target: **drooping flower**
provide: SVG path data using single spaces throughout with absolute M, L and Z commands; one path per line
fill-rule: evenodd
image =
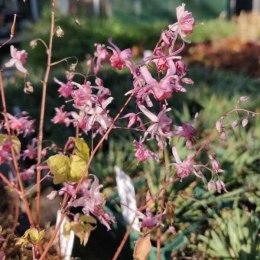
M 12 45 L 11 44 L 10 51 L 11 55 L 11 59 L 6 63 L 3 65 L 6 67 L 10 67 L 14 66 L 21 72 L 25 74 L 27 73 L 27 69 L 25 69 L 23 65 L 25 64 L 27 57 L 28 54 L 27 53 L 25 50 L 19 51 Z
M 111 38 L 109 38 L 108 43 L 113 47 L 107 47 L 112 50 L 113 53 L 110 59 L 111 66 L 119 70 L 121 70 L 126 67 L 128 67 L 133 76 L 136 77 L 136 69 L 133 63 L 130 59 L 132 57 L 132 53 L 130 48 L 126 49 L 122 51 L 113 43 Z
M 209 157 L 212 168 L 215 172 L 215 173 L 219 173 L 224 172 L 221 168 L 221 167 L 217 160 L 211 155 L 209 155 Z
M 227 192 L 224 182 L 220 180 L 217 180 L 216 183 L 216 188 L 218 193 L 221 193 L 222 190 L 224 190 L 224 192 Z
M 207 186 L 208 191 L 210 191 L 216 188 L 216 184 L 215 184 L 214 180 L 210 180 L 207 185 Z

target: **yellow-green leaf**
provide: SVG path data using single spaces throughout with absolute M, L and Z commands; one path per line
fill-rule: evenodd
M 96 229 L 97 221 L 95 218 L 89 215 L 82 215 L 79 220 L 80 225 L 83 227 L 84 231 L 91 231 L 95 229 Z
M 76 182 L 80 180 L 86 169 L 87 163 L 87 162 L 77 155 L 72 155 L 70 158 L 70 168 L 69 181 L 74 182 Z
M 80 157 L 87 162 L 89 158 L 89 148 L 87 144 L 84 140 L 83 138 L 72 138 L 73 142 L 74 140 L 76 151 L 76 155 Z
M 96 227 L 97 222 L 96 219 L 91 216 L 86 215 L 82 215 L 79 220 L 79 222 L 71 222 L 70 225 L 71 230 L 73 230 L 74 231 L 76 236 L 80 239 L 80 244 L 84 245 L 84 247 L 87 243 L 91 232 L 92 231 L 97 228 Z
M 42 240 L 44 236 L 44 230 L 40 231 L 35 228 L 32 228 L 28 229 L 25 233 L 23 237 L 26 241 L 27 238 L 28 241 L 32 243 L 36 243 Z
M 47 161 L 47 163 L 49 167 L 51 172 L 54 176 L 53 182 L 55 183 L 53 184 L 57 184 L 69 181 L 70 177 L 70 158 L 62 154 L 56 154 L 58 155 L 51 156 Z

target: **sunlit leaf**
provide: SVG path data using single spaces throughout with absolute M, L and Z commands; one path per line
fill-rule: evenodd
M 54 176 L 53 182 L 55 183 L 53 184 L 57 184 L 61 183 L 66 182 L 69 180 L 70 172 L 70 158 L 62 154 L 56 154 L 58 155 L 51 156 L 47 161 L 47 163 L 49 167 L 51 172 Z
M 69 181 L 75 182 L 80 180 L 80 179 L 84 173 L 86 169 L 87 163 L 87 162 L 77 155 L 72 155 L 70 159 L 71 159 L 70 164 L 70 170 L 69 177 Z
M 71 222 L 70 225 L 70 230 L 72 230 L 74 231 L 76 236 L 80 239 L 80 244 L 84 245 L 84 247 L 87 243 L 91 232 L 92 231 L 97 228 L 96 227 L 97 222 L 96 219 L 91 216 L 86 215 L 82 215 L 79 220 L 79 222 Z
M 89 157 L 89 148 L 87 144 L 84 140 L 85 139 L 79 138 L 73 138 L 71 139 L 75 142 L 76 154 L 77 155 L 83 159 L 83 160 L 88 161 Z

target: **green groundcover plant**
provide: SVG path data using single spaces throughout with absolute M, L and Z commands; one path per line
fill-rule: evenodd
M 113 259 L 118 258 L 132 230 L 139 235 L 134 244 L 133 259 L 147 259 L 152 252 L 152 242 L 155 241 L 157 259 L 161 259 L 161 254 L 168 246 L 163 247 L 162 241 L 176 236 L 175 215 L 186 209 L 178 206 L 178 197 L 187 196 L 181 192 L 187 180 L 192 179 L 195 186 L 197 181 L 207 187 L 209 192 L 228 193 L 221 175 L 224 171 L 211 147 L 213 134 L 218 133 L 220 141 L 224 142 L 228 138 L 229 130 L 240 126 L 244 128 L 260 113 L 245 109 L 242 105 L 248 100 L 248 96 L 239 96 L 235 108 L 222 114 L 216 121 L 214 129 L 209 130 L 210 134 L 206 137 L 201 135 L 196 128 L 196 123 L 201 117 L 196 113 L 189 121 L 181 122 L 174 105 L 170 105 L 170 100 L 176 95 L 184 95 L 194 82 L 187 75 L 187 68 L 180 54 L 189 42 L 186 37 L 192 33 L 195 21 L 191 13 L 186 10 L 184 3 L 176 9 L 177 21 L 166 28 L 161 34 L 159 39 L 151 53 L 142 59 L 134 61 L 130 47 L 122 50 L 115 43 L 112 38 L 108 38 L 108 45 L 101 43 L 94 43 L 94 54 L 88 56 L 84 68 L 80 71 L 77 67 L 77 58 L 73 56 L 58 60 L 54 59 L 53 46 L 55 39 L 64 37 L 64 32 L 56 19 L 55 0 L 52 0 L 48 43 L 41 38 L 33 39 L 29 45 L 37 50 L 38 45 L 43 45 L 47 57 L 44 76 L 40 81 L 42 85 L 42 96 L 37 128 L 34 120 L 26 111 L 10 114 L 6 100 L 3 73 L 10 68 L 15 68 L 24 78 L 25 85 L 24 92 L 29 95 L 34 89 L 29 80 L 31 75 L 26 66 L 27 54 L 26 50 L 19 50 L 11 44 L 10 51 L 10 59 L 1 66 L 0 81 L 2 108 L 0 143 L 0 162 L 7 170 L 0 171 L 0 177 L 3 182 L 15 195 L 17 217 L 21 208 L 25 213 L 30 226 L 16 239 L 12 247 L 21 249 L 20 254 L 31 259 L 45 259 L 62 256 L 63 252 L 58 250 L 54 253 L 55 238 L 61 234 L 66 237 L 73 233 L 79 237 L 81 243 L 85 245 L 88 241 L 91 232 L 95 232 L 98 222 L 110 231 L 117 220 L 106 205 L 111 202 L 102 192 L 102 185 L 91 167 L 103 146 L 109 139 L 113 131 L 133 133 L 132 147 L 134 160 L 140 163 L 149 162 L 156 172 L 145 173 L 148 183 L 153 174 L 160 176 L 158 185 L 145 192 L 140 192 L 141 202 L 137 207 L 134 188 L 131 178 L 116 166 L 116 178 L 123 216 L 128 228 L 115 253 Z M 47 94 L 49 81 L 54 81 L 58 89 L 57 95 L 64 101 L 61 106 L 53 107 L 55 114 L 51 121 L 55 125 L 63 125 L 72 130 L 64 133 L 74 133 L 66 137 L 64 145 L 57 145 L 54 140 L 50 141 L 44 139 L 46 120 L 45 113 L 48 106 Z M 48 226 L 40 224 L 42 216 L 41 205 L 42 183 L 46 180 L 51 181 L 55 187 L 47 196 L 49 200 L 60 198 L 60 208 L 58 221 L 52 232 Z M 104 85 L 101 71 L 103 67 L 129 73 L 132 79 L 132 84 L 123 96 L 112 96 L 111 90 Z M 10 245 L 6 247 L 17 228 L 16 220 L 9 233 L 2 229 L 0 237 L 1 258 L 9 258 Z M 57 76 L 50 79 L 51 69 L 63 63 L 68 64 L 65 82 Z M 117 99 L 124 100 L 120 110 L 113 115 L 108 110 Z M 35 206 L 31 205 L 28 196 L 32 188 L 35 189 Z M 10 37 L 1 47 L 14 37 L 16 18 L 15 14 Z M 178 193 L 172 195 L 171 190 L 178 185 Z M 132 107 L 131 111 L 126 113 L 128 106 Z

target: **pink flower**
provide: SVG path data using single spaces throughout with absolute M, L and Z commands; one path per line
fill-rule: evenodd
M 21 72 L 25 74 L 27 73 L 27 71 L 23 66 L 23 64 L 25 64 L 27 57 L 28 54 L 27 53 L 25 50 L 19 51 L 18 51 L 12 44 L 10 48 L 11 56 L 12 58 L 6 63 L 3 65 L 6 67 L 10 67 L 14 66 Z
M 174 147 L 172 147 L 172 151 L 174 158 L 176 162 L 174 164 L 176 168 L 176 173 L 178 177 L 182 179 L 187 177 L 190 176 L 191 173 L 194 172 L 194 167 L 192 163 L 193 161 L 193 156 L 188 156 L 186 160 L 182 161 L 180 160 L 179 155 L 176 148 Z
M 225 172 L 221 169 L 220 165 L 216 159 L 213 159 L 215 158 L 211 155 L 209 155 L 211 165 L 213 169 L 213 170 L 217 173 Z
M 185 4 L 182 4 L 182 5 L 176 8 L 177 18 L 177 23 L 174 24 L 169 26 L 169 29 L 173 31 L 177 31 L 182 38 L 183 40 L 188 34 L 192 33 L 195 20 L 194 19 L 191 12 L 186 11 L 185 8 Z
M 109 97 L 100 104 L 95 104 L 95 107 L 87 109 L 85 111 L 89 116 L 89 129 L 90 129 L 95 125 L 93 124 L 98 123 L 100 130 L 105 131 L 110 126 L 112 121 L 108 114 L 109 111 L 106 110 L 106 107 L 112 102 L 113 98 L 114 97 Z
M 72 119 L 74 126 L 78 126 L 80 129 L 86 133 L 90 130 L 88 126 L 89 126 L 88 121 L 89 123 L 89 117 L 83 113 L 77 114 L 79 113 L 73 112 L 70 113 L 73 119 Z
M 139 161 L 145 161 L 149 158 L 151 158 L 158 161 L 159 160 L 157 155 L 153 152 L 147 149 L 143 146 L 142 142 L 138 142 L 134 140 L 133 144 L 134 144 L 136 150 L 135 153 L 135 158 Z
M 23 160 L 26 160 L 24 159 L 29 158 L 31 160 L 35 159 L 37 155 L 37 139 L 35 138 L 33 138 L 31 144 L 27 145 L 27 149 L 23 151 L 22 156 Z
M 101 67 L 101 62 L 105 61 L 109 58 L 109 54 L 104 45 L 97 43 L 95 45 L 96 49 L 96 53 L 95 51 L 94 55 L 97 59 L 94 67 L 94 71 L 95 75 L 98 73 Z
M 72 196 L 75 190 L 75 189 L 74 185 L 70 184 L 64 183 L 64 187 L 63 187 L 59 190 L 58 194 L 61 196 L 65 194 L 67 194 L 71 196 Z
M 178 177 L 182 179 L 182 178 L 186 178 L 187 177 L 192 173 L 194 169 L 192 163 L 193 159 L 190 155 L 186 160 L 182 162 L 176 163 L 176 173 Z
M 122 51 L 114 44 L 113 43 L 111 37 L 108 41 L 113 48 L 109 47 L 107 47 L 113 51 L 112 57 L 111 55 L 110 60 L 110 62 L 112 67 L 119 69 L 117 70 L 121 70 L 125 67 L 128 67 L 135 78 L 136 76 L 136 69 L 134 65 L 130 59 L 132 55 L 131 50 L 130 48 L 126 49 Z
M 151 120 L 151 124 L 145 132 L 143 140 L 145 140 L 148 134 L 149 135 L 150 135 L 153 140 L 156 136 L 156 138 L 158 142 L 159 149 L 163 149 L 164 142 L 165 138 L 169 138 L 172 137 L 173 133 L 171 130 L 172 120 L 168 117 L 166 116 L 166 112 L 170 110 L 168 107 L 168 110 L 164 104 L 162 108 L 162 109 L 157 116 L 150 112 L 145 106 L 139 104 L 139 108 L 143 113 L 146 116 Z
M 210 191 L 216 188 L 216 185 L 214 181 L 212 180 L 210 180 L 207 185 L 208 191 Z
M 91 106 L 92 102 L 91 101 L 91 96 L 92 92 L 91 88 L 91 84 L 89 81 L 82 85 L 78 84 L 78 89 L 72 91 L 71 94 L 72 97 L 74 102 L 74 106 L 77 108 L 81 109 L 87 106 Z
M 186 147 L 189 149 L 191 149 L 192 145 L 196 142 L 195 141 L 194 135 L 195 137 L 196 130 L 191 124 L 187 123 L 183 123 L 182 126 L 178 126 L 174 132 L 174 134 L 182 137 L 186 139 Z
M 54 77 L 54 81 L 60 85 L 60 89 L 59 87 L 58 91 L 62 97 L 63 96 L 65 98 L 69 97 L 71 94 L 73 87 L 73 85 L 71 79 L 67 81 L 67 83 L 66 84 L 62 82 L 55 78 Z
M 118 69 L 118 70 L 122 70 L 126 65 L 126 61 L 132 56 L 131 49 L 129 49 L 129 48 L 122 51 L 114 44 L 113 43 L 111 38 L 108 40 L 110 44 L 113 48 L 109 48 L 113 51 L 113 55 L 110 58 L 111 66 Z
M 183 61 L 179 60 L 175 62 L 176 70 L 177 75 L 181 77 L 185 76 L 186 74 L 187 69 L 186 66 Z
M 122 117 L 122 119 L 125 118 L 129 118 L 129 122 L 127 127 L 130 128 L 137 122 L 139 122 L 141 130 L 142 129 L 144 129 L 144 127 L 143 123 L 141 119 L 137 114 L 133 113 L 130 113 L 126 114 L 126 115 Z
M 0 147 L 0 165 L 6 162 L 7 161 L 8 161 L 12 160 L 11 151 L 11 147 L 12 145 L 10 141 L 9 140 L 5 140 L 7 141 L 4 141 Z
M 54 124 L 64 124 L 68 127 L 71 122 L 71 118 L 70 120 L 69 115 L 71 114 L 65 111 L 63 111 L 64 106 L 59 107 L 61 108 L 55 108 L 56 114 L 51 120 Z
M 155 49 L 155 53 L 158 57 L 154 60 L 153 60 L 156 65 L 158 73 L 159 72 L 163 72 L 167 70 L 168 68 L 168 63 L 167 59 L 165 55 L 160 47 L 159 47 Z
M 95 178 L 91 186 L 83 186 L 83 196 L 78 199 L 74 200 L 70 205 L 70 206 L 75 207 L 83 207 L 82 211 L 83 211 L 84 214 L 89 215 L 90 213 L 98 218 L 101 222 L 101 223 L 107 227 L 107 230 L 110 230 L 110 224 L 115 222 L 115 221 L 114 217 L 105 211 L 103 207 L 104 207 L 106 201 L 105 200 L 104 196 L 100 193 L 100 189 L 103 187 L 99 183 L 99 181 L 95 175 L 91 175 Z
M 177 233 L 175 227 L 173 226 L 169 226 L 168 231 L 169 232 L 173 234 L 174 235 Z
M 163 100 L 171 98 L 172 94 L 175 92 L 185 92 L 186 90 L 181 85 L 181 79 L 176 75 L 172 75 L 175 71 L 175 66 L 173 62 L 169 60 L 167 62 L 168 66 L 174 65 L 174 68 L 169 68 L 165 77 L 160 80 L 160 82 L 159 82 L 153 78 L 146 66 L 142 66 L 140 69 L 140 72 L 146 84 L 144 87 L 139 90 L 136 90 L 141 92 L 142 100 L 145 96 L 144 89 L 146 93 L 146 95 L 153 94 L 154 98 L 158 101 L 163 101 Z
M 218 193 L 222 193 L 221 192 L 223 189 L 225 193 L 226 192 L 228 191 L 226 190 L 224 182 L 220 180 L 217 180 L 216 183 L 216 188 Z
M 24 137 L 28 135 L 29 134 L 33 133 L 35 130 L 33 124 L 34 124 L 34 120 L 29 120 L 29 117 L 27 116 L 23 117 L 19 117 L 19 118 L 14 116 L 10 114 L 7 114 L 8 119 L 9 121 L 9 125 L 10 129 L 16 131 L 18 135 L 19 134 L 21 133 L 25 134 L 23 135 Z
M 169 31 L 166 31 L 162 32 L 161 37 L 164 46 L 169 48 L 170 47 L 174 44 L 177 38 L 177 33 L 173 32 L 168 30 Z
M 139 216 L 142 220 L 142 222 L 141 227 L 144 228 L 152 229 L 159 225 L 161 225 L 161 221 L 162 217 L 165 213 L 165 212 L 158 214 L 154 216 L 152 214 L 149 208 L 146 208 L 146 214 L 144 215 L 143 213 L 139 212 Z

